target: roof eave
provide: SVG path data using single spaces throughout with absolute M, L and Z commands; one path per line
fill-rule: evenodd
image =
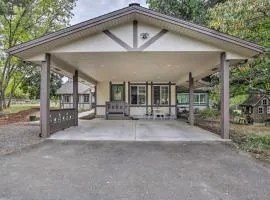
M 93 19 L 68 27 L 47 35 L 41 37 L 12 47 L 5 51 L 11 55 L 18 53 L 35 46 L 41 45 L 47 42 L 58 39 L 58 38 L 69 35 L 88 28 L 94 25 L 100 24 L 112 19 L 131 14 L 142 14 L 150 17 L 168 22 L 203 34 L 222 40 L 247 48 L 254 51 L 256 51 L 258 55 L 268 50 L 266 48 L 251 42 L 243 40 L 239 38 L 223 33 L 217 31 L 203 26 L 188 22 L 182 20 L 177 18 L 166 15 L 138 6 L 132 6 L 130 7 L 126 7 L 122 9 L 109 13 Z

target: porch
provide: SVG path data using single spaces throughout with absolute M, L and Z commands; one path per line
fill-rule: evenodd
M 49 139 L 58 140 L 79 140 L 98 141 L 102 140 L 117 141 L 192 141 L 217 141 L 222 140 L 220 137 L 208 131 L 202 129 L 198 127 L 188 125 L 187 123 L 177 120 L 173 120 L 169 121 L 161 120 L 156 121 L 148 120 L 111 120 L 97 119 L 97 118 L 90 121 L 86 120 L 79 120 L 79 126 L 66 129 L 58 132 L 50 136 Z

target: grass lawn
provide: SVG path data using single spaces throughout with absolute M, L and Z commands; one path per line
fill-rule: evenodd
M 4 109 L 4 113 L 8 114 L 12 113 L 16 113 L 21 111 L 28 110 L 35 107 L 39 107 L 39 104 L 13 104 L 15 105 L 11 105 L 10 108 Z
M 9 107 L 11 108 L 5 109 L 4 108 L 4 113 L 8 114 L 12 113 L 16 113 L 21 111 L 28 110 L 32 108 L 38 107 L 41 105 L 37 104 L 14 104 Z M 56 103 L 51 103 L 51 108 L 54 109 L 59 108 L 59 105 L 55 104 Z

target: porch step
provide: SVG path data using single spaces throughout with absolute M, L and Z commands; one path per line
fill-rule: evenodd
M 123 118 L 123 115 L 119 114 L 111 114 L 108 116 L 108 120 L 129 120 L 132 119 L 128 116 L 124 116 Z

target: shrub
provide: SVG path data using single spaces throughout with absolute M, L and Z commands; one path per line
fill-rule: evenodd
M 200 110 L 200 111 L 199 113 L 202 118 L 207 119 L 205 118 L 215 119 L 219 118 L 220 114 L 218 111 L 218 110 L 210 108 L 205 108 L 207 109 Z
M 264 150 L 270 150 L 270 135 L 257 135 L 253 133 L 249 134 L 232 134 L 231 137 L 232 141 L 239 145 L 239 146 L 241 149 L 248 150 L 254 152 Z

